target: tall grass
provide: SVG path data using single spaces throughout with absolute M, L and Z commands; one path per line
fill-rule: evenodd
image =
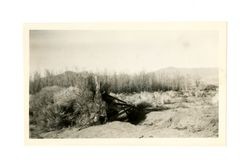
M 62 74 L 57 75 L 47 71 L 45 76 L 43 78 L 37 71 L 30 79 L 30 94 L 34 94 L 38 92 L 43 88 L 49 86 L 53 86 L 68 87 L 72 86 L 77 87 L 80 83 L 85 81 L 83 80 L 86 76 L 90 76 L 89 80 L 93 79 L 93 76 L 97 76 L 100 82 L 102 91 L 104 90 L 109 92 L 118 93 L 131 93 L 145 91 L 167 91 L 172 90 L 177 91 L 185 89 L 189 89 L 192 85 L 192 82 L 189 77 L 185 76 L 178 75 L 171 77 L 166 74 L 148 73 L 142 72 L 138 74 L 128 75 L 130 74 L 120 73 L 121 74 L 113 73 L 114 74 L 100 73 L 96 74 L 88 72 L 75 73 L 75 72 L 68 71 Z

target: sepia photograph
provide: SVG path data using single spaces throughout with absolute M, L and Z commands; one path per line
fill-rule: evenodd
M 106 142 L 111 139 L 115 141 L 120 140 L 124 143 L 134 141 L 139 145 L 148 140 L 152 144 L 162 143 L 172 141 L 183 143 L 194 141 L 198 144 L 225 144 L 226 129 L 226 22 L 169 23 L 118 23 L 60 24 L 27 24 L 24 29 L 25 55 L 26 70 L 25 75 L 26 98 L 25 123 L 25 134 L 27 140 L 50 140 L 66 140 L 70 141 L 75 139 L 91 141 Z
M 250 37 L 249 6 L 248 1 L 239 1 L 155 0 L 136 0 L 120 1 L 114 0 L 68 1 L 64 0 L 56 1 L 45 0 L 41 1 L 25 1 L 4 1 L 1 5 L 0 15 L 2 23 L 1 30 L 1 102 L 1 160 L 0 167 L 13 167 L 38 168 L 55 167 L 64 168 L 75 167 L 122 168 L 135 167 L 150 168 L 160 165 L 177 168 L 249 167 L 250 136 L 249 131 L 249 94 L 250 78 L 248 77 L 250 57 L 249 41 Z
M 1 159 L 0 167 L 16 167 L 35 168 L 56 167 L 63 168 L 76 167 L 123 168 L 134 167 L 151 168 L 157 165 L 178 168 L 249 167 L 250 136 L 249 131 L 249 92 L 250 81 L 248 77 L 250 57 L 249 41 L 250 37 L 249 2 L 239 1 L 155 0 L 142 1 L 138 0 L 119 1 L 115 0 L 68 1 L 64 0 L 56 1 L 25 1 L 4 1 L 1 6 L 0 15 L 2 21 L 1 32 L 1 100 Z

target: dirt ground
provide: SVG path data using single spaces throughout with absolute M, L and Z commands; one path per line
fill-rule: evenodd
M 136 125 L 126 122 L 115 121 L 106 123 L 107 124 L 93 126 L 79 130 L 79 128 L 65 128 L 61 130 L 39 134 L 43 138 L 156 138 L 179 137 L 218 137 L 218 91 L 200 92 L 175 92 L 171 91 L 169 92 L 144 93 L 129 95 L 115 95 L 118 97 L 128 102 L 139 103 L 137 102 L 148 100 L 155 106 L 163 106 L 168 108 L 168 110 L 158 111 L 153 111 L 148 113 L 145 120 Z

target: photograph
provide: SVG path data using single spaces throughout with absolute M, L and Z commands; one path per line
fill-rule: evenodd
M 2 19 L 1 34 L 1 97 L 1 136 L 1 159 L 0 167 L 15 167 L 35 168 L 55 167 L 64 168 L 75 167 L 122 168 L 135 167 L 150 168 L 160 165 L 177 168 L 249 167 L 250 136 L 249 131 L 249 92 L 250 81 L 248 77 L 250 57 L 249 41 L 250 37 L 249 3 L 244 1 L 219 1 L 171 0 L 143 1 L 137 0 L 119 1 L 115 0 L 67 1 L 5 1 L 0 11 Z
M 74 145 L 74 139 L 91 141 L 106 142 L 110 140 L 120 141 L 141 144 L 149 140 L 150 144 L 174 142 L 193 144 L 215 144 L 224 145 L 226 138 L 226 34 L 227 26 L 226 22 L 177 22 L 137 23 L 116 22 L 112 23 L 54 24 L 25 24 L 24 29 L 25 73 L 25 101 L 26 105 L 25 116 L 25 133 L 27 141 L 52 142 L 56 140 L 71 141 Z

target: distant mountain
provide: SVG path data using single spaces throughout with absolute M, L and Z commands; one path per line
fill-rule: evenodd
M 154 73 L 162 75 L 166 75 L 170 77 L 173 77 L 178 75 L 180 76 L 184 76 L 189 77 L 192 79 L 199 79 L 204 82 L 206 83 L 213 84 L 217 84 L 219 83 L 218 74 L 219 76 L 218 68 L 181 68 L 169 67 L 167 68 L 163 68 L 156 71 L 154 71 Z

